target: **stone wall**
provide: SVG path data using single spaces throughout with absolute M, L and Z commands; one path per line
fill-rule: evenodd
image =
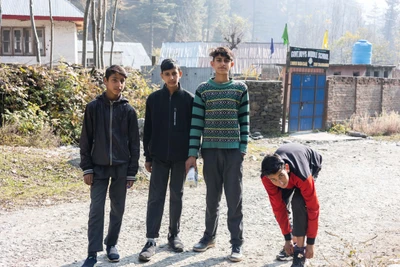
M 392 111 L 400 112 L 400 79 L 393 79 L 365 77 L 331 76 L 327 78 L 327 124 L 328 128 L 332 123 L 343 121 L 349 118 L 354 114 L 368 114 L 372 116 L 376 114 L 379 114 L 383 111 L 389 112 Z
M 283 108 L 282 110 L 283 90 L 282 81 L 245 81 L 248 87 L 250 106 L 250 133 L 258 132 L 265 134 L 276 134 L 280 132 L 282 127 L 281 123 Z

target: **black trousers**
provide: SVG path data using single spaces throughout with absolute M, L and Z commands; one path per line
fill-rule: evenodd
M 94 178 L 90 190 L 91 203 L 90 208 L 88 226 L 88 239 L 89 243 L 88 248 L 88 252 L 97 252 L 103 250 L 103 246 L 104 218 L 106 197 L 108 188 L 109 188 L 110 205 L 110 217 L 108 231 L 107 235 L 104 241 L 104 245 L 112 246 L 117 244 L 118 239 L 122 223 L 123 213 L 124 215 L 127 187 L 126 189 L 127 164 L 112 166 L 94 166 Z
M 185 161 L 174 162 L 168 161 L 163 161 L 153 158 L 152 165 L 152 170 L 148 198 L 147 212 L 146 225 L 147 229 L 146 238 L 158 238 L 162 219 L 169 177 L 170 177 L 169 190 L 170 188 L 170 196 L 169 233 L 172 235 L 178 235 L 180 231 L 180 222 L 182 211 L 182 198 L 184 189 L 185 175 L 186 174 L 185 167 Z
M 303 196 L 298 188 L 293 188 L 291 189 L 282 189 L 282 197 L 286 204 L 287 209 L 289 214 L 289 219 L 291 216 L 292 222 L 292 236 L 306 236 L 308 224 L 308 219 L 307 208 Z M 312 174 L 314 178 L 314 182 L 316 180 L 321 169 L 320 167 L 312 170 Z M 292 213 L 289 213 L 291 209 Z
M 218 225 L 220 200 L 224 189 L 228 210 L 227 222 L 231 237 L 230 244 L 241 245 L 243 242 L 243 225 L 242 202 L 242 166 L 243 158 L 239 149 L 203 149 L 202 154 L 204 161 L 203 172 L 207 190 L 206 197 L 206 214 L 205 219 L 206 229 L 203 235 L 210 239 L 215 238 Z

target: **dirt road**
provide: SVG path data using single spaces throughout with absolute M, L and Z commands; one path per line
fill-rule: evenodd
M 316 185 L 321 207 L 319 232 L 316 242 L 316 257 L 308 262 L 308 266 L 386 266 L 400 262 L 400 146 L 395 143 L 386 143 L 363 139 L 358 141 L 320 142 L 305 143 L 317 150 L 323 155 L 323 167 Z M 80 266 L 85 258 L 87 242 L 86 236 L 89 202 L 85 201 L 42 208 L 34 208 L 11 212 L 0 212 L 0 266 L 60 266 L 67 267 Z M 229 235 L 226 224 L 227 209 L 224 197 L 221 203 L 221 210 L 216 247 L 202 253 L 192 252 L 191 248 L 200 238 L 204 229 L 205 201 L 205 185 L 201 182 L 198 188 L 185 188 L 183 211 L 180 236 L 187 248 L 183 253 L 177 254 L 169 250 L 166 244 L 166 236 L 168 232 L 168 204 L 165 208 L 165 213 L 158 243 L 157 253 L 151 261 L 145 264 L 139 263 L 137 256 L 145 242 L 145 222 L 147 190 L 129 190 L 125 216 L 118 246 L 121 256 L 121 262 L 112 264 L 107 262 L 101 252 L 97 266 L 183 266 L 187 267 L 214 266 L 231 266 L 226 257 L 230 252 Z M 244 229 L 245 243 L 243 247 L 245 259 L 234 266 L 290 266 L 290 263 L 281 263 L 274 260 L 276 254 L 284 242 L 278 226 L 273 216 L 266 193 L 259 179 L 259 170 L 262 157 L 259 152 L 247 155 L 244 166 Z M 262 140 L 255 141 L 260 150 L 275 150 L 284 139 Z

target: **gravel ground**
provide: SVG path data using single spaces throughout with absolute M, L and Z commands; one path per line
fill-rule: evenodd
M 321 208 L 319 233 L 316 241 L 315 258 L 308 261 L 308 266 L 384 266 L 400 264 L 400 206 L 400 145 L 364 139 L 356 141 L 303 142 L 319 151 L 323 156 L 323 167 L 316 184 Z M 145 220 L 147 196 L 147 190 L 130 190 L 128 194 L 126 210 L 118 247 L 121 255 L 121 261 L 117 263 L 108 263 L 103 252 L 99 254 L 97 266 L 199 266 L 283 266 L 290 266 L 290 263 L 281 263 L 274 260 L 284 241 L 274 217 L 265 191 L 259 178 L 259 171 L 262 154 L 247 155 L 244 165 L 244 231 L 245 243 L 243 247 L 245 258 L 241 263 L 230 263 L 226 256 L 230 253 L 229 234 L 226 224 L 226 215 L 227 211 L 225 199 L 221 200 L 221 212 L 216 247 L 202 253 L 192 252 L 191 248 L 200 238 L 204 229 L 205 201 L 205 185 L 201 182 L 197 188 L 185 188 L 183 211 L 180 236 L 187 249 L 182 253 L 176 254 L 168 249 L 166 237 L 168 232 L 168 204 L 165 208 L 165 215 L 157 244 L 157 253 L 150 262 L 144 264 L 137 261 L 138 254 L 145 242 Z M 60 266 L 67 267 L 80 266 L 86 256 L 87 241 L 86 237 L 89 206 L 89 194 L 87 201 L 63 204 L 49 207 L 32 208 L 9 212 L 0 212 L 0 266 Z M 276 149 L 283 139 L 261 139 L 254 142 L 262 149 Z

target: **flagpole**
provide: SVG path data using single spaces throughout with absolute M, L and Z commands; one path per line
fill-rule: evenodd
M 284 45 L 285 43 L 287 47 L 286 61 L 285 72 L 284 91 L 283 102 L 282 123 L 282 134 L 286 134 L 286 118 L 287 114 L 288 96 L 289 73 L 290 63 L 290 59 L 289 40 L 287 28 L 287 23 L 286 23 L 282 37 L 284 41 Z

